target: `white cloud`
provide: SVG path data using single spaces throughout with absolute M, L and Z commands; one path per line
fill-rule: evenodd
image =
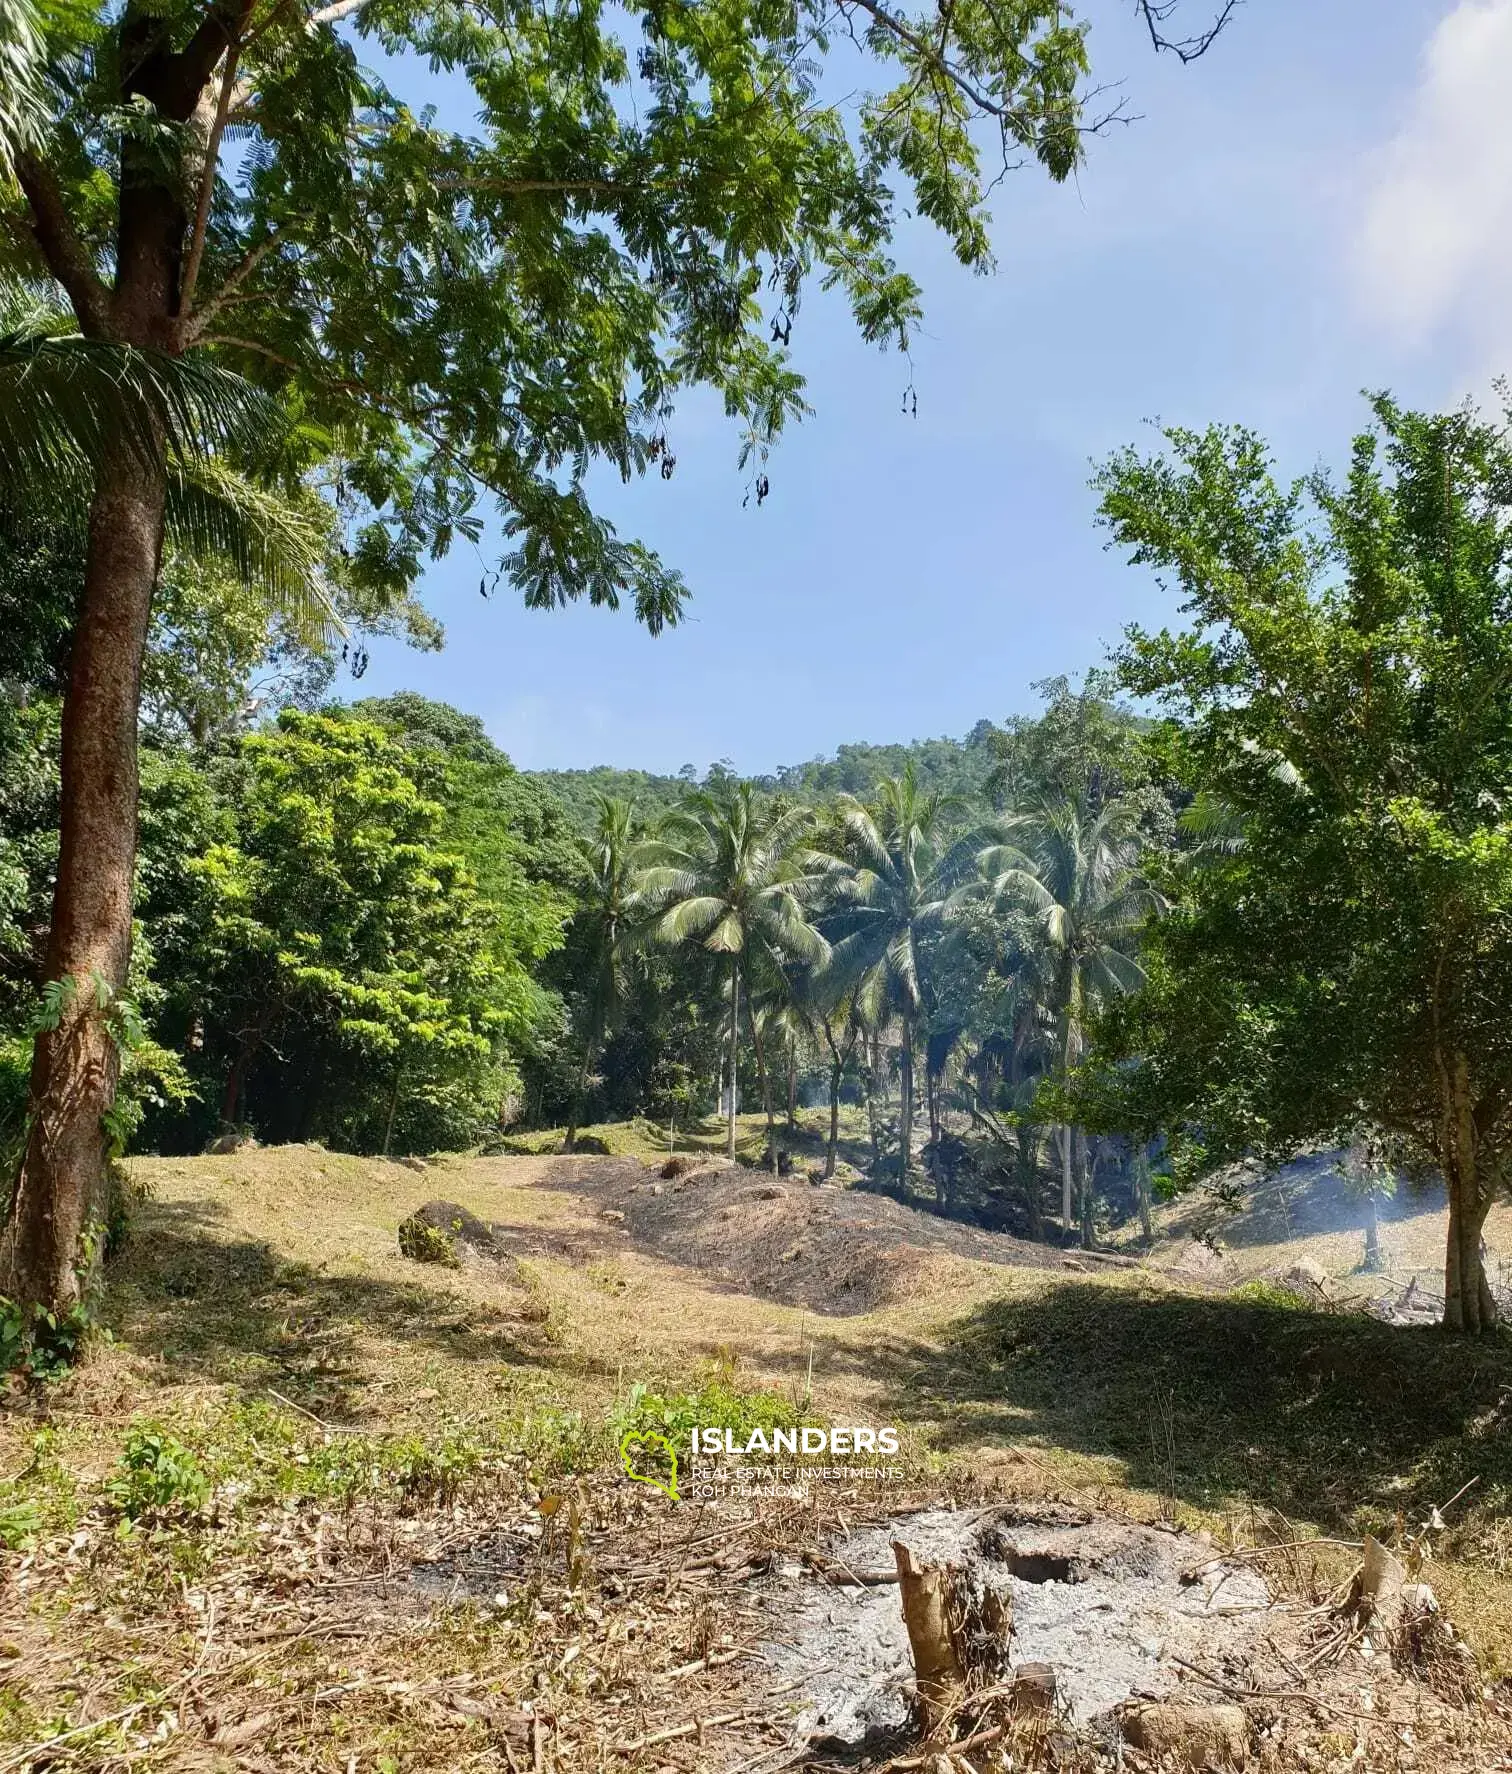
M 1460 0 L 1438 24 L 1426 46 L 1421 74 L 1400 127 L 1368 170 L 1366 204 L 1356 248 L 1364 311 L 1406 345 L 1422 345 L 1447 331 L 1476 362 L 1466 368 L 1512 370 L 1512 6 L 1512 0 Z

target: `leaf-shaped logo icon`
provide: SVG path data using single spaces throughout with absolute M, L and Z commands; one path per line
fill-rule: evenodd
M 653 1431 L 629 1431 L 620 1442 L 620 1455 L 625 1471 L 630 1478 L 661 1490 L 672 1500 L 678 1500 L 677 1483 L 677 1455 L 672 1443 L 667 1437 Z

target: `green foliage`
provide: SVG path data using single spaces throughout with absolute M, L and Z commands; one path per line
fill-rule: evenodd
M 117 1464 L 116 1474 L 106 1485 L 106 1495 L 125 1520 L 133 1523 L 146 1516 L 157 1516 L 173 1511 L 191 1513 L 202 1508 L 209 1499 L 210 1481 L 199 1459 L 177 1438 L 158 1427 L 144 1423 L 133 1427 Z
M 609 1415 L 610 1432 L 616 1443 L 625 1433 L 654 1431 L 667 1437 L 676 1446 L 684 1446 L 693 1427 L 730 1429 L 741 1440 L 757 1429 L 791 1428 L 808 1421 L 788 1400 L 775 1393 L 739 1389 L 728 1379 L 712 1378 L 696 1391 L 665 1394 L 654 1393 L 642 1382 L 636 1382 Z
M 1257 1278 L 1231 1290 L 1228 1296 L 1233 1301 L 1285 1311 L 1305 1311 L 1310 1309 L 1308 1303 L 1296 1292 L 1266 1278 Z
M 97 1327 L 97 1302 L 88 1293 L 66 1308 L 50 1309 L 0 1296 L 0 1375 L 15 1373 L 43 1383 L 62 1379 L 76 1363 Z M 86 1273 L 91 1265 L 86 1261 L 79 1265 Z
M 397 586 L 413 580 L 422 556 L 481 536 L 480 493 L 496 503 L 508 543 L 500 567 L 538 608 L 583 595 L 598 604 L 629 602 L 652 630 L 679 618 L 683 583 L 641 544 L 623 541 L 587 501 L 591 465 L 671 476 L 677 396 L 702 384 L 724 401 L 758 500 L 766 496 L 765 455 L 784 426 L 807 409 L 788 345 L 812 285 L 840 290 L 866 340 L 904 345 L 920 315 L 919 289 L 890 253 L 899 208 L 933 221 L 963 265 L 988 267 L 987 194 L 993 180 L 1024 160 L 1063 181 L 1080 162 L 1086 130 L 1087 31 L 1050 0 L 960 0 L 942 37 L 932 16 L 873 7 L 842 53 L 858 57 L 863 90 L 849 107 L 820 102 L 825 66 L 840 49 L 823 7 L 747 0 L 682 0 L 649 13 L 581 11 L 556 3 L 508 17 L 436 4 L 366 5 L 338 22 L 293 11 L 255 19 L 246 8 L 206 24 L 202 0 L 170 0 L 159 37 L 138 43 L 139 18 L 99 3 L 61 12 L 49 50 L 56 65 L 90 70 L 49 87 L 45 187 L 71 223 L 67 236 L 106 279 L 123 184 L 141 209 L 172 205 L 161 248 L 172 268 L 162 318 L 191 356 L 226 360 L 276 389 L 300 424 L 288 454 L 321 472 L 358 574 Z M 84 321 L 103 295 L 41 226 L 17 268 L 64 282 Z M 404 89 L 420 65 L 469 88 L 467 132 L 450 131 Z M 229 38 L 236 73 L 209 169 L 188 119 L 217 96 L 214 75 Z M 384 52 L 382 75 L 364 65 L 363 41 Z M 20 194 L 48 209 L 30 178 Z M 123 105 L 136 125 L 120 138 Z
M 42 1527 L 42 1518 L 39 1506 L 32 1499 L 14 1503 L 0 1504 L 0 1549 L 16 1552 L 25 1552 L 31 1550 Z
M 287 711 L 276 729 L 241 743 L 237 804 L 227 833 L 188 861 L 187 881 L 168 883 L 187 900 L 175 992 L 197 1020 L 203 1060 L 223 1066 L 222 1119 L 235 1121 L 271 1066 L 287 1105 L 290 1073 L 317 1076 L 322 1085 L 312 1129 L 341 1144 L 385 1148 L 395 1138 L 426 1149 L 465 1142 L 498 1117 L 511 1080 L 511 1055 L 527 1038 L 543 1006 L 528 966 L 556 936 L 537 913 L 509 922 L 527 890 L 520 876 L 495 872 L 495 899 L 486 899 L 463 859 L 445 846 L 445 763 L 398 744 L 380 729 L 343 714 L 313 716 Z
M 413 1214 L 402 1221 L 398 1230 L 398 1246 L 401 1254 L 413 1261 L 432 1264 L 454 1269 L 460 1267 L 460 1260 L 453 1243 L 444 1230 L 432 1225 L 419 1214 Z
M 1170 431 L 1162 456 L 1118 455 L 1100 475 L 1104 514 L 1116 538 L 1179 585 L 1190 626 L 1179 633 L 1130 631 L 1120 662 L 1126 687 L 1162 703 L 1172 722 L 1167 749 L 1184 782 L 1230 810 L 1230 837 L 1181 878 L 1178 908 L 1154 939 L 1147 987 L 1112 1020 L 1101 1086 L 1129 1128 L 1187 1131 L 1215 1164 L 1247 1152 L 1280 1157 L 1309 1142 L 1347 1141 L 1362 1123 L 1382 1131 L 1406 1164 L 1443 1173 L 1452 1199 L 1447 1319 L 1475 1327 L 1495 1315 L 1477 1255 L 1480 1224 L 1512 1165 L 1512 835 L 1504 794 L 1512 772 L 1512 521 L 1512 440 L 1466 411 L 1440 417 L 1407 413 L 1380 396 L 1341 485 L 1320 474 L 1281 484 L 1259 439 L 1244 430 Z

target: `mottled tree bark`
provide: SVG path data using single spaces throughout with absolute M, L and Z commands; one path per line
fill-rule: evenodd
M 1492 1200 L 1492 1180 L 1484 1174 L 1474 1111 L 1468 1057 L 1455 1052 L 1441 1068 L 1442 1166 L 1449 1208 L 1445 1272 L 1444 1328 L 1458 1332 L 1477 1333 L 1495 1328 L 1499 1312 L 1485 1272 L 1481 1244 L 1482 1231 Z
M 108 1152 L 104 1116 L 112 1104 L 120 1066 L 116 1045 L 104 1019 L 101 999 L 124 988 L 129 965 L 138 796 L 137 727 L 141 664 L 160 555 L 165 487 L 163 467 L 131 452 L 102 464 L 90 514 L 87 565 L 63 711 L 60 845 L 45 977 L 66 987 L 58 1025 L 37 1035 L 31 1072 L 26 1145 L 0 1247 L 0 1293 L 49 1310 L 71 1305 L 81 1290 L 87 1231 L 103 1212 Z

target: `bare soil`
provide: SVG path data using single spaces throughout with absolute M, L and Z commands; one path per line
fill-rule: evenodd
M 698 1271 L 735 1290 L 825 1315 L 849 1317 L 925 1293 L 941 1257 L 1006 1267 L 1071 1272 L 1138 1266 L 1131 1257 L 1067 1251 L 949 1220 L 869 1190 L 813 1184 L 801 1176 L 777 1177 L 724 1161 L 704 1160 L 672 1177 L 633 1159 L 561 1158 L 547 1172 L 546 1185 L 596 1202 L 602 1220 L 637 1249 Z

